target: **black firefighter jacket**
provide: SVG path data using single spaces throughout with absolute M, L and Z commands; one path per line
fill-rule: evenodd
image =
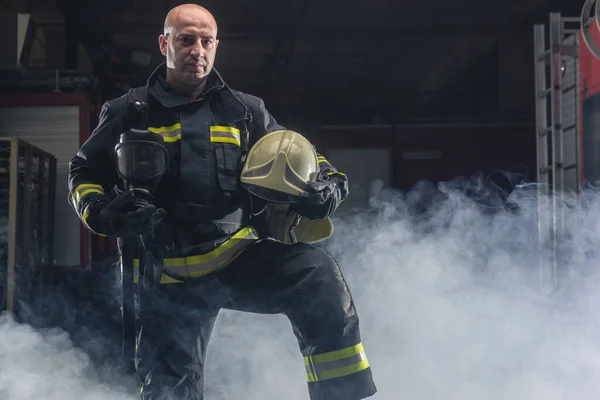
M 170 89 L 165 81 L 165 65 L 163 64 L 152 73 L 147 82 L 147 126 L 140 126 L 140 113 L 127 94 L 103 104 L 98 126 L 70 162 L 68 185 L 71 203 L 86 227 L 96 234 L 107 234 L 96 230 L 88 222 L 89 206 L 100 194 L 110 194 L 123 189 L 116 171 L 115 147 L 121 133 L 130 128 L 146 129 L 163 136 L 170 158 L 169 169 L 162 179 L 155 193 L 155 204 L 166 209 L 167 240 L 172 244 L 172 257 L 185 257 L 213 251 L 250 224 L 250 195 L 240 187 L 239 178 L 241 170 L 242 150 L 240 141 L 232 138 L 248 136 L 248 149 L 261 137 L 267 133 L 284 128 L 268 112 L 262 99 L 229 88 L 215 69 L 209 75 L 205 91 L 198 99 L 191 101 Z M 186 217 L 185 208 L 190 205 L 212 206 L 211 217 L 199 222 Z M 323 157 L 319 157 L 321 173 L 336 171 Z

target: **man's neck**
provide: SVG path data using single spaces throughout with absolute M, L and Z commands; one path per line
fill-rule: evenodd
M 166 80 L 167 84 L 174 90 L 183 94 L 187 95 L 190 100 L 194 100 L 198 98 L 205 89 L 206 88 L 207 78 L 203 79 L 201 83 L 193 85 L 189 85 L 173 79 L 173 78 L 167 75 Z

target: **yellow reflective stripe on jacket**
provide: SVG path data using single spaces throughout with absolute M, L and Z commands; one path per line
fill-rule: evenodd
M 74 205 L 76 210 L 79 210 L 79 204 L 82 199 L 87 195 L 91 193 L 98 193 L 103 194 L 105 193 L 103 187 L 98 184 L 84 183 L 77 186 L 73 192 L 72 199 Z M 88 224 L 87 219 L 89 216 L 89 210 L 87 205 L 80 218 L 85 227 L 89 230 L 94 233 L 103 236 L 107 236 L 94 231 Z
M 207 254 L 176 258 L 165 258 L 163 262 L 164 267 L 170 272 L 179 275 L 183 278 L 192 278 L 205 276 L 218 270 L 228 263 L 258 238 L 258 234 L 254 228 L 249 227 L 241 230 L 234 235 L 218 247 Z M 180 283 L 181 281 L 163 274 L 161 280 L 161 284 L 172 283 Z M 139 259 L 134 259 L 134 281 L 137 282 L 139 275 Z
M 240 132 L 238 128 L 227 126 L 210 126 L 210 138 L 211 142 L 216 143 L 227 143 L 234 144 L 241 147 L 240 136 Z
M 304 357 L 304 361 L 306 368 L 308 382 L 316 382 L 340 377 L 360 372 L 368 368 L 369 364 L 362 343 L 340 350 Z
M 87 206 L 81 218 L 82 223 L 86 226 L 86 228 L 95 234 L 102 236 L 107 237 L 107 235 L 99 233 L 95 231 L 89 226 L 87 222 L 87 218 L 89 217 L 89 210 Z
M 162 136 L 165 142 L 175 142 L 181 139 L 181 126 L 180 122 L 170 126 L 154 127 L 147 127 L 148 131 L 158 134 Z
M 79 203 L 84 196 L 91 193 L 99 193 L 104 194 L 104 190 L 102 186 L 98 184 L 84 183 L 77 186 L 73 192 L 72 196 L 73 204 L 77 210 Z
M 336 172 L 332 171 L 327 173 L 328 176 L 335 175 L 339 175 L 345 177 L 346 177 L 346 174 L 341 172 Z
M 323 156 L 318 156 L 318 160 L 319 164 L 322 163 L 329 163 L 325 157 Z

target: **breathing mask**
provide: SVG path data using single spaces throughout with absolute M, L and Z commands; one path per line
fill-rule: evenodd
M 136 130 L 132 129 L 121 134 L 119 143 L 115 147 L 117 162 L 117 172 L 124 184 L 125 189 L 135 192 L 136 197 L 148 201 L 152 198 L 152 193 L 157 187 L 162 177 L 167 171 L 169 163 L 168 152 L 164 144 L 164 139 L 160 135 L 144 130 Z

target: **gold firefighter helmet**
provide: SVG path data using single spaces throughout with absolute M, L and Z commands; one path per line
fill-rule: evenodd
M 254 195 L 267 201 L 267 206 L 264 212 L 267 219 L 271 236 L 287 243 L 296 242 L 315 243 L 329 238 L 333 232 L 333 224 L 329 218 L 321 220 L 310 220 L 289 212 L 290 204 L 300 202 L 302 198 L 302 193 L 306 191 L 308 182 L 314 182 L 318 179 L 319 167 L 316 151 L 310 142 L 303 136 L 297 132 L 290 130 L 279 130 L 267 134 L 261 138 L 257 142 L 250 150 L 241 174 L 241 182 L 243 187 Z
M 289 130 L 279 130 L 267 134 L 257 141 L 250 151 L 241 174 L 242 185 L 249 191 L 259 197 L 271 202 L 292 203 L 300 201 L 301 194 L 306 190 L 306 183 L 316 181 L 319 170 L 317 154 L 310 142 L 299 133 Z

